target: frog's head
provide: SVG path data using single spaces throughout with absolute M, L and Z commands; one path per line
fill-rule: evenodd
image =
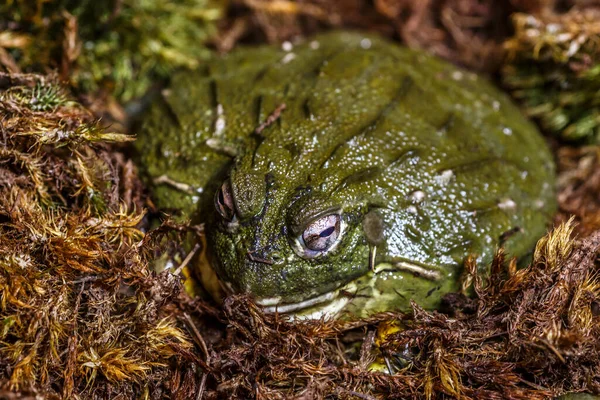
M 280 311 L 292 311 L 328 300 L 339 287 L 369 271 L 369 245 L 363 220 L 369 209 L 368 201 L 355 190 L 353 196 L 342 184 L 332 188 L 319 181 L 319 174 L 313 174 L 305 179 L 277 173 L 281 168 L 263 172 L 237 166 L 217 191 L 215 197 L 215 220 L 209 228 L 209 236 L 214 254 L 214 266 L 224 286 L 231 291 L 251 293 L 260 305 L 272 307 L 277 306 Z

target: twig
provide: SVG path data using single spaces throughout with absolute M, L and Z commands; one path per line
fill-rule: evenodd
M 173 275 L 179 275 L 183 269 L 191 260 L 200 247 L 200 243 L 196 243 L 194 247 L 188 254 L 181 264 L 173 273 Z
M 370 330 L 365 337 L 363 342 L 361 346 L 360 352 L 359 363 L 362 369 L 367 369 L 372 348 L 374 343 L 375 335 L 375 330 Z
M 210 355 L 206 343 L 203 338 L 201 334 L 196 327 L 188 313 L 187 315 L 184 311 L 183 315 L 188 327 L 193 333 L 194 337 L 197 341 L 197 343 L 201 348 L 205 354 L 206 358 L 206 364 L 210 366 Z
M 341 391 L 345 392 L 345 393 L 359 398 L 365 400 L 377 400 L 376 398 L 370 395 L 357 392 L 338 386 L 338 390 Z
M 266 120 L 255 129 L 255 134 L 260 135 L 264 130 L 265 129 L 271 125 L 278 119 L 279 119 L 282 112 L 286 108 L 286 104 L 282 102 L 266 119 Z
M 201 380 L 200 385 L 196 398 L 196 400 L 201 400 L 203 393 L 204 392 L 207 378 L 208 375 L 205 373 L 203 373 Z
M 548 341 L 544 339 L 540 339 L 540 341 L 550 349 L 559 359 L 562 363 L 566 363 L 566 361 L 562 355 L 559 352 L 554 345 L 553 345 Z

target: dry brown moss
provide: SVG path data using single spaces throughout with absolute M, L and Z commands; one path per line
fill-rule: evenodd
M 494 72 L 500 67 L 504 57 L 503 41 L 511 35 L 512 27 L 509 16 L 515 12 L 539 13 L 553 10 L 558 7 L 568 8 L 579 1 L 527 0 L 423 0 L 419 1 L 407 0 L 308 0 L 298 1 L 234 0 L 229 8 L 227 16 L 221 22 L 221 36 L 214 41 L 218 49 L 228 52 L 238 41 L 265 42 L 275 43 L 309 35 L 324 29 L 339 28 L 359 29 L 378 32 L 382 35 L 399 39 L 409 46 L 424 49 L 456 63 L 479 71 Z
M 144 215 L 139 195 L 141 191 L 131 163 L 109 147 L 106 143 L 129 141 L 131 137 L 102 130 L 91 114 L 76 103 L 51 79 L 25 75 L 0 75 L 0 386 L 3 390 L 42 395 L 46 398 L 113 398 L 118 394 L 162 393 L 176 398 L 195 385 L 196 366 L 202 363 L 193 350 L 190 340 L 175 316 L 174 301 L 182 289 L 176 277 L 152 274 L 147 267 L 158 233 L 146 235 L 137 228 Z
M 559 175 L 557 184 L 559 189 L 558 200 L 561 212 L 557 217 L 558 222 L 565 221 L 571 216 L 575 216 L 580 223 L 577 226 L 577 232 L 585 236 L 600 228 L 600 147 L 596 146 L 574 147 L 565 146 L 558 149 L 557 154 Z

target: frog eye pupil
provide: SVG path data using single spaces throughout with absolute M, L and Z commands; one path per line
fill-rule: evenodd
M 234 220 L 235 214 L 234 205 L 233 201 L 233 197 L 229 183 L 230 182 L 225 182 L 217 192 L 215 200 L 215 207 L 218 212 L 225 220 L 230 221 Z
M 337 242 L 340 231 L 340 216 L 336 214 L 332 214 L 320 218 L 313 222 L 307 227 L 302 235 L 303 242 L 306 248 L 313 251 L 322 252 L 328 249 Z
M 335 226 L 334 228 L 333 226 L 321 232 L 319 235 L 322 238 L 330 236 L 335 230 Z

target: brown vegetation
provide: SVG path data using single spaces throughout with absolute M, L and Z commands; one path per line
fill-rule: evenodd
M 280 315 L 265 315 L 246 297 L 230 297 L 221 307 L 187 294 L 177 273 L 151 271 L 149 264 L 164 253 L 186 255 L 181 246 L 183 234 L 200 234 L 198 228 L 165 220 L 160 227 L 149 231 L 144 208 L 152 207 L 123 144 L 132 138 L 106 129 L 49 76 L 0 73 L 0 398 L 97 399 L 170 398 L 309 399 L 326 397 L 346 399 L 435 398 L 543 399 L 569 391 L 600 392 L 600 287 L 597 255 L 600 248 L 600 166 L 598 146 L 566 147 L 555 143 L 559 169 L 559 227 L 538 242 L 532 265 L 520 270 L 500 252 L 493 263 L 491 277 L 484 281 L 471 261 L 467 263 L 463 292 L 447 296 L 445 310 L 430 313 L 414 305 L 413 314 L 384 313 L 365 320 L 292 322 Z M 422 47 L 469 68 L 498 73 L 507 49 L 526 57 L 531 49 L 526 41 L 503 42 L 513 33 L 509 16 L 516 11 L 531 13 L 546 22 L 575 5 L 577 11 L 595 6 L 590 1 L 486 1 L 460 0 L 394 1 L 385 0 L 292 1 L 232 0 L 213 45 L 223 52 L 243 42 L 292 40 L 326 28 L 357 28 L 377 31 L 416 47 Z M 24 69 L 16 51 L 35 45 L 35 32 L 23 32 L 27 25 L 0 22 L 0 28 L 16 27 L 12 35 L 0 35 L 0 64 L 13 71 Z M 97 113 L 125 116 L 117 102 L 95 92 L 78 92 Z M 58 61 L 73 47 L 71 39 L 53 48 Z M 69 58 L 63 73 L 82 69 L 77 60 Z M 190 15 L 180 8 L 172 16 L 190 21 Z M 55 20 L 78 25 L 69 13 Z M 115 17 L 121 11 L 115 0 Z M 574 215 L 578 224 L 567 222 Z

